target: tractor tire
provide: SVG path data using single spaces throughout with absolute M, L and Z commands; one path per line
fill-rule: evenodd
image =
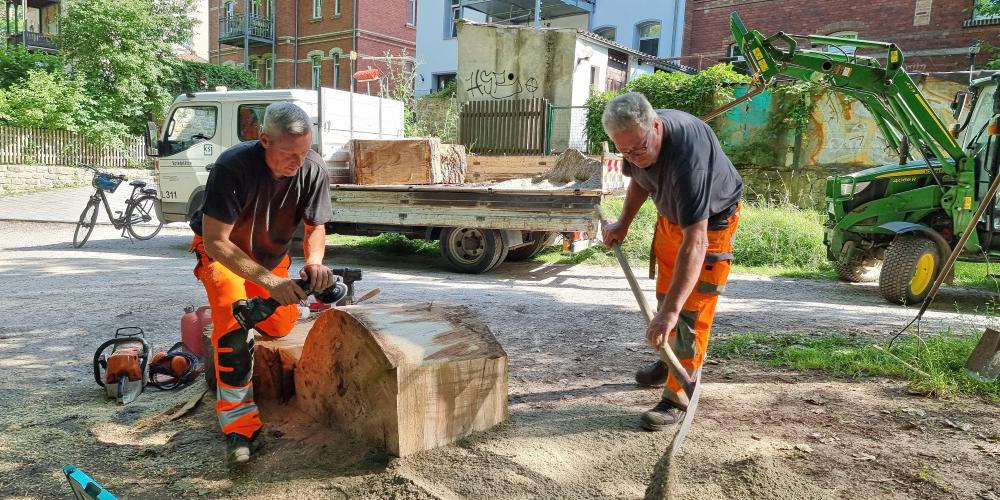
M 501 232 L 494 229 L 462 228 L 445 228 L 440 234 L 440 250 L 448 265 L 453 271 L 470 274 L 478 274 L 488 272 L 504 261 L 509 250 L 504 244 Z
M 917 235 L 903 235 L 896 238 L 887 248 L 879 278 L 879 290 L 883 297 L 891 303 L 908 305 L 922 302 L 929 292 L 941 266 L 937 245 L 931 240 Z
M 865 251 L 857 250 L 850 259 L 838 259 L 832 263 L 834 269 L 841 280 L 852 283 L 873 282 L 878 280 L 883 263 L 879 259 L 869 256 Z

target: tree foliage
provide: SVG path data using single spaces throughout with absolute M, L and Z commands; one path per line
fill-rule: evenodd
M 229 66 L 224 66 L 180 60 L 172 64 L 172 77 L 168 86 L 168 92 L 170 96 L 175 96 L 183 93 L 207 90 L 220 86 L 225 86 L 231 90 L 243 90 L 260 88 L 258 78 L 252 73 L 241 67 Z
M 1000 15 L 1000 0 L 978 0 L 975 6 L 976 13 L 982 15 Z
M 10 45 L 0 52 L 0 88 L 6 88 L 24 80 L 27 76 L 29 70 L 58 71 L 62 69 L 64 64 L 63 59 L 60 55 L 55 55 L 38 52 L 29 52 L 20 45 Z
M 81 82 L 60 71 L 48 71 L 41 69 L 29 69 L 23 79 L 5 89 L 0 89 L 0 123 L 23 127 L 33 127 L 77 131 L 82 124 L 87 123 L 87 118 L 81 115 L 82 110 L 89 108 L 89 100 L 84 94 Z
M 172 47 L 190 38 L 194 20 L 187 14 L 194 10 L 194 0 L 120 0 L 113 2 L 102 0 L 71 0 L 60 23 L 59 45 L 73 74 L 83 82 L 84 91 L 95 103 L 90 112 L 96 122 L 119 123 L 126 132 L 139 133 L 147 120 L 161 116 L 172 97 L 167 89 L 176 57 Z

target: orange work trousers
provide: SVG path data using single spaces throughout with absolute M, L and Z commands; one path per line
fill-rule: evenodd
M 217 384 L 217 402 L 216 409 L 223 434 L 238 433 L 251 439 L 262 426 L 258 409 L 253 398 L 253 357 L 254 341 L 251 333 L 243 329 L 233 317 L 232 304 L 238 300 L 259 296 L 269 297 L 268 292 L 262 287 L 237 275 L 206 254 L 202 237 L 196 234 L 188 250 L 197 254 L 198 262 L 193 273 L 204 285 L 211 308 L 213 329 L 211 337 Z M 282 337 L 288 335 L 298 318 L 298 308 L 294 305 L 279 307 L 272 316 L 256 325 L 254 329 L 269 337 Z M 281 277 L 287 277 L 290 260 L 287 254 L 272 272 Z
M 668 344 L 687 371 L 693 376 L 702 365 L 705 358 L 718 298 L 725 288 L 730 270 L 732 255 L 732 241 L 738 225 L 740 207 L 729 217 L 727 227 L 708 231 L 708 246 L 697 284 L 682 307 L 676 327 L 668 335 Z M 668 290 L 674 272 L 677 256 L 684 238 L 681 227 L 660 216 L 656 225 L 653 248 L 659 270 L 656 285 L 657 295 L 662 297 Z M 663 396 L 675 402 L 686 404 L 687 398 L 680 382 L 670 371 L 664 391 Z

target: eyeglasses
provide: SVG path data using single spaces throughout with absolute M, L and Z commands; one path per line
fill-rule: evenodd
M 642 146 L 636 147 L 628 151 L 621 151 L 621 155 L 624 157 L 633 157 L 640 156 L 646 153 L 649 149 L 648 145 L 648 141 L 650 134 L 653 131 L 651 126 L 643 138 L 642 142 Z

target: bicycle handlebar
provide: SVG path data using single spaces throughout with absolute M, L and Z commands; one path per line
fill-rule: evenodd
M 117 179 L 123 181 L 128 179 L 125 175 L 117 175 L 106 172 L 101 171 L 95 167 L 85 164 L 81 163 L 77 165 L 87 169 L 93 170 L 96 174 L 103 175 L 110 178 Z

